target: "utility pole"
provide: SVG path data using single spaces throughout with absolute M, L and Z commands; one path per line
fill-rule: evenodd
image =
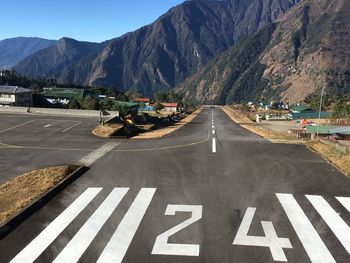
M 324 84 L 322 87 L 320 101 L 319 113 L 318 120 L 317 135 L 317 139 L 319 138 L 319 134 L 321 119 L 321 114 L 323 101 L 324 89 Z

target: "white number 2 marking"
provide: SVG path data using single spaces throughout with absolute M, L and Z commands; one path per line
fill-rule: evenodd
M 188 256 L 199 256 L 199 250 L 200 246 L 196 244 L 169 244 L 168 241 L 169 237 L 173 235 L 199 220 L 202 218 L 202 206 L 198 205 L 168 205 L 166 210 L 165 215 L 174 215 L 178 212 L 192 212 L 191 218 L 183 222 L 169 230 L 158 236 L 153 247 L 152 254 L 165 255 Z
M 283 248 L 293 248 L 288 238 L 279 238 L 276 233 L 271 221 L 263 221 L 261 222 L 265 235 L 266 236 L 248 236 L 248 232 L 252 222 L 256 209 L 257 208 L 248 208 L 245 214 L 236 236 L 233 243 L 235 245 L 253 246 L 266 247 L 270 248 L 272 256 L 275 261 L 282 261 L 287 262 L 287 259 L 284 253 Z

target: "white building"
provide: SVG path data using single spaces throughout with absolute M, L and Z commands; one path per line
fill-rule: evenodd
M 16 86 L 0 86 L 0 106 L 12 106 L 29 107 L 33 106 L 33 95 L 32 97 L 33 92 L 32 90 Z
M 164 108 L 163 110 L 165 111 L 177 113 L 178 111 L 178 103 L 163 103 L 161 104 L 165 107 Z

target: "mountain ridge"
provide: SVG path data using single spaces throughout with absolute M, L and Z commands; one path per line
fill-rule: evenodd
M 227 49 L 240 39 L 256 31 L 277 18 L 298 2 L 290 0 L 247 0 L 205 1 L 194 0 L 185 2 L 171 9 L 153 23 L 121 37 L 110 41 L 104 46 L 80 56 L 72 57 L 58 56 L 54 49 L 47 49 L 31 56 L 20 63 L 14 69 L 20 73 L 29 76 L 42 76 L 53 77 L 62 82 L 70 82 L 79 84 L 116 87 L 122 90 L 134 89 L 139 90 L 146 96 L 152 96 L 154 92 L 168 90 L 173 88 L 201 68 L 214 57 Z M 39 64 L 46 65 L 41 68 Z
M 275 22 L 275 29 L 269 40 L 259 52 L 250 49 L 251 45 L 258 42 L 252 36 L 224 53 L 177 87 L 177 91 L 185 95 L 202 102 L 210 101 L 225 104 L 271 99 L 276 100 L 280 99 L 294 103 L 302 101 L 309 95 L 320 92 L 323 86 L 329 94 L 340 94 L 350 91 L 350 52 L 348 48 L 350 44 L 350 5 L 344 0 L 304 0 Z M 237 54 L 241 54 L 240 58 L 250 56 L 250 67 L 242 65 L 245 61 L 236 61 Z M 251 55 L 244 51 L 250 50 Z M 252 91 L 250 87 L 255 87 Z
M 15 38 L 11 38 L 0 40 L 0 69 L 6 68 L 7 69 L 15 66 L 18 62 L 32 54 L 33 54 L 52 45 L 56 44 L 57 40 L 51 40 L 35 37 L 17 37 Z

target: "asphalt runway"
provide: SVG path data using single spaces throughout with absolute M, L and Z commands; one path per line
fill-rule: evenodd
M 8 114 L 0 113 L 0 120 L 0 184 L 5 182 L 17 176 L 22 173 L 37 169 L 51 166 L 73 164 L 89 153 L 102 146 L 106 141 L 98 138 L 91 134 L 92 129 L 96 126 L 98 122 L 97 118 L 52 116 L 47 116 L 27 114 Z
M 208 108 L 196 117 L 194 121 L 163 139 L 144 141 L 126 141 L 117 145 L 101 158 L 92 164 L 91 169 L 4 238 L 0 242 L 0 262 L 157 262 L 197 262 L 238 262 L 260 263 L 269 262 L 350 262 L 350 180 L 323 159 L 302 145 L 273 144 L 247 131 L 231 121 L 220 108 Z

